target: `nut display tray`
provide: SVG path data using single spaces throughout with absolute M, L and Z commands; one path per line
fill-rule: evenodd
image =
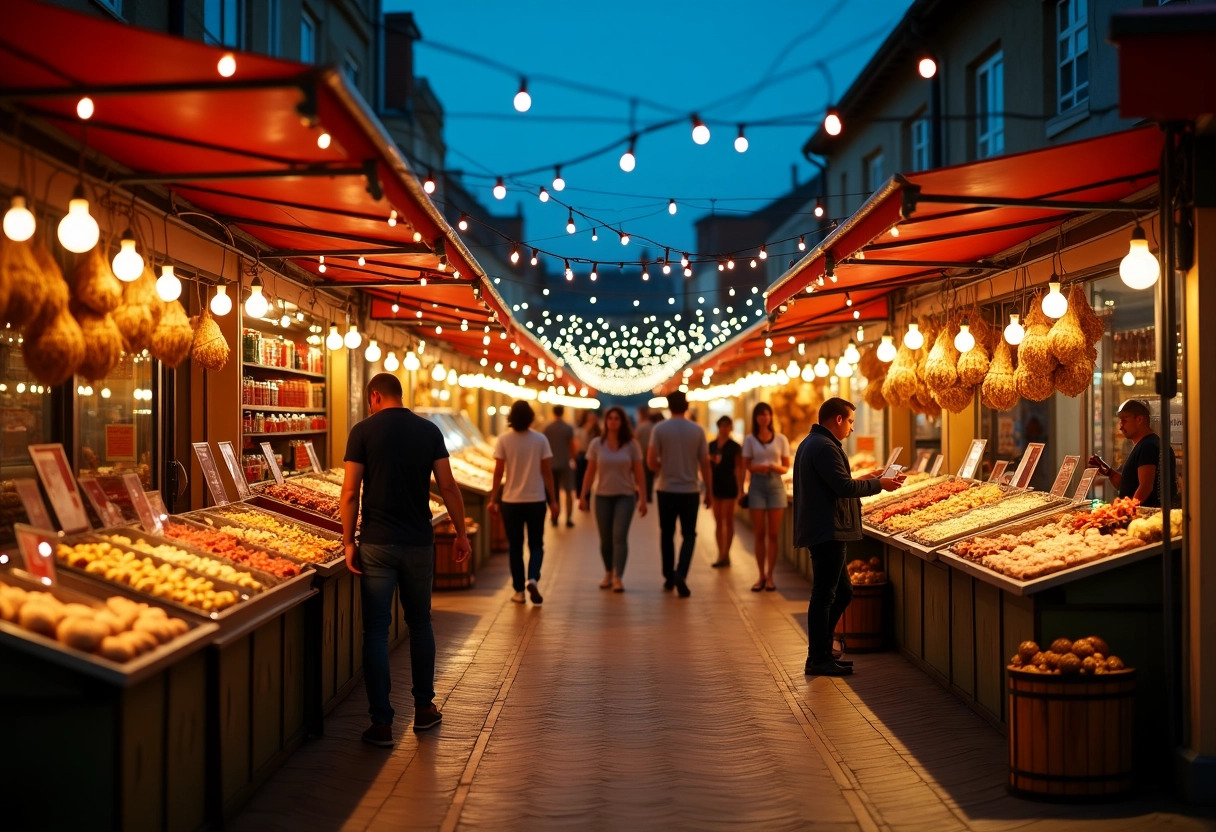
M 1044 502 L 1028 506 L 1023 510 L 1002 518 L 985 522 L 981 519 L 985 516 L 984 510 L 1004 505 L 1028 492 L 1019 491 L 1007 494 L 1004 498 L 948 519 L 958 524 L 958 531 L 937 539 L 927 539 L 923 533 L 929 530 L 934 523 L 928 524 L 915 531 L 905 532 L 898 537 L 910 546 L 922 548 L 926 551 L 934 551 L 964 538 L 973 537 L 991 530 L 995 530 L 1012 522 L 1040 517 L 1058 511 L 1066 510 L 1073 505 L 1071 500 L 1043 495 Z M 968 517 L 976 516 L 974 523 L 968 523 Z
M 336 554 L 321 562 L 300 559 L 270 547 L 263 547 L 275 553 L 304 564 L 311 565 L 319 575 L 327 575 L 346 569 L 343 552 L 341 548 L 341 534 L 275 512 L 257 508 L 244 503 L 233 503 L 225 507 L 205 509 L 187 514 L 182 518 L 210 527 L 244 527 L 240 520 L 240 513 L 246 512 L 268 516 L 281 523 L 294 525 L 313 535 L 339 544 Z M 247 543 L 242 540 L 242 545 L 255 547 L 259 544 Z

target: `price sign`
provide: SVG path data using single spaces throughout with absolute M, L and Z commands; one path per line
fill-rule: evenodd
M 1064 458 L 1061 467 L 1050 491 L 1050 495 L 1054 497 L 1063 497 L 1070 483 L 1076 468 L 1080 461 L 1080 455 L 1069 455 Z
M 1087 498 L 1089 492 L 1098 474 L 1098 469 L 1095 467 L 1087 467 L 1083 473 L 1078 487 L 1073 496 L 1073 501 L 1081 501 Z
M 14 530 L 19 550 L 22 554 L 26 570 L 43 585 L 50 586 L 56 582 L 56 573 L 54 553 L 54 547 L 57 541 L 54 532 L 36 529 L 25 524 L 14 524 Z
M 888 458 L 884 467 L 889 467 L 894 464 L 903 450 L 902 446 L 893 449 Z
M 218 445 L 238 493 L 239 499 L 247 499 L 252 495 L 234 447 L 232 441 L 220 441 Z
M 215 505 L 225 505 L 229 502 L 216 465 L 209 446 L 206 442 L 191 443 L 202 470 Z
M 168 519 L 169 513 L 163 501 L 162 494 L 158 491 L 152 491 L 144 493 L 154 514 L 163 522 Z
M 269 442 L 261 442 L 260 446 L 267 461 L 271 472 L 277 484 L 284 484 L 284 478 L 274 452 Z
M 304 442 L 304 446 L 313 469 L 314 473 L 318 474 L 322 473 L 322 468 L 312 441 L 310 440 Z
M 962 478 L 970 479 L 974 477 L 982 460 L 984 450 L 986 443 L 986 439 L 977 439 L 972 441 L 969 448 L 963 464 L 958 471 L 957 476 Z
M 164 531 L 161 518 L 152 508 L 143 489 L 137 473 L 129 472 L 122 476 L 122 482 L 140 519 L 144 531 L 155 534 L 160 534 Z
M 49 531 L 55 531 L 36 481 L 31 478 L 19 478 L 14 481 L 14 486 L 25 510 L 30 525 L 38 529 Z
M 1029 443 L 1012 480 L 1012 485 L 1017 488 L 1026 488 L 1034 473 L 1045 447 L 1045 443 Z
M 936 477 L 939 473 L 944 463 L 944 454 L 938 454 L 930 470 L 930 476 Z
M 925 472 L 928 469 L 929 461 L 932 455 L 932 450 L 923 449 L 917 452 L 917 456 L 914 465 L 916 472 L 921 473 Z
M 1008 465 L 1008 461 L 1000 460 L 995 463 L 989 482 L 993 483 L 997 483 L 1001 481 L 1002 476 L 1005 472 Z
M 50 500 L 62 528 L 69 532 L 89 530 L 91 526 L 80 494 L 77 488 L 62 443 L 29 445 L 28 451 Z
M 81 487 L 104 527 L 112 527 L 124 525 L 125 519 L 120 508 L 112 502 L 100 484 L 94 477 L 83 476 L 77 479 Z

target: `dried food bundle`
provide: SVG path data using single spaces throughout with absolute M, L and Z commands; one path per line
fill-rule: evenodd
M 193 358 L 206 369 L 216 371 L 222 369 L 228 360 L 230 349 L 219 326 L 210 313 L 205 307 L 203 313 L 199 316 L 193 342 L 192 353 Z
M 958 380 L 957 368 L 959 357 L 959 353 L 953 342 L 955 327 L 947 325 L 941 328 L 925 362 L 923 378 L 932 390 L 941 391 L 954 386 Z
M 863 397 L 868 406 L 876 410 L 881 410 L 886 408 L 888 403 L 883 393 L 883 388 L 884 380 L 876 378 L 868 382 L 864 391 Z
M 1051 327 L 1049 334 L 1052 353 L 1061 364 L 1068 365 L 1079 364 L 1083 360 L 1086 349 L 1090 346 L 1080 325 L 1076 301 L 1078 297 L 1077 288 L 1074 284 L 1067 310 Z
M 113 312 L 122 303 L 123 291 L 122 284 L 114 275 L 104 253 L 105 247 L 98 245 L 86 254 L 75 270 L 75 300 L 100 316 Z
M 1088 345 L 1093 346 L 1100 341 L 1105 329 L 1105 324 L 1102 318 L 1095 313 L 1084 291 L 1079 284 L 1074 284 L 1068 298 L 1070 311 L 1075 309 L 1079 325 L 1083 332 Z
M 1036 295 L 1031 304 L 1031 308 L 1026 320 L 1024 338 L 1018 349 L 1018 361 L 1019 369 L 1025 368 L 1027 372 L 1048 377 L 1053 373 L 1058 363 L 1051 349 L 1050 325 L 1046 316 L 1041 309 L 1039 296 Z
M 49 322 L 25 341 L 24 359 L 26 367 L 40 384 L 52 386 L 68 381 L 76 372 L 84 357 L 86 348 L 84 335 L 80 325 L 65 304 Z
M 1075 397 L 1080 395 L 1091 386 L 1093 379 L 1093 371 L 1092 366 L 1083 364 L 1062 365 L 1056 369 L 1052 377 L 1054 387 L 1060 392 L 1070 397 Z
M 122 302 L 112 314 L 123 338 L 125 349 L 130 353 L 138 353 L 149 348 L 152 335 L 160 319 L 164 304 L 156 293 L 155 283 L 156 279 L 150 266 L 146 266 L 137 280 L 125 285 Z
M 176 367 L 188 356 L 193 342 L 194 333 L 184 309 L 179 301 L 175 300 L 166 305 L 166 310 L 152 336 L 149 348 L 150 354 L 170 367 Z
M 1044 374 L 1034 372 L 1025 364 L 1020 364 L 1014 374 L 1015 386 L 1020 397 L 1031 401 L 1038 402 L 1044 401 L 1052 395 L 1055 390 L 1053 379 L 1055 373 Z
M 39 240 L 33 246 L 34 258 L 42 274 L 45 292 L 42 308 L 37 318 L 30 321 L 27 327 L 27 333 L 32 334 L 40 332 L 58 317 L 60 313 L 67 309 L 71 298 L 70 289 L 59 266 L 43 242 Z
M 971 318 L 972 323 L 970 330 L 975 340 L 975 346 L 960 356 L 957 367 L 959 383 L 973 387 L 982 384 L 987 374 L 990 363 L 990 353 L 993 331 L 977 312 Z
M 33 247 L 28 241 L 16 242 L 8 239 L 7 235 L 0 234 L 0 309 L 5 321 L 18 330 L 39 317 L 44 304 L 46 290 L 43 276 L 34 254 Z
M 935 402 L 943 409 L 952 413 L 960 413 L 974 401 L 974 386 L 961 384 L 957 384 L 942 390 L 933 390 L 931 394 Z
M 122 337 L 110 314 L 100 315 L 85 307 L 72 303 L 72 311 L 80 326 L 84 338 L 85 352 L 76 373 L 91 382 L 107 377 L 121 359 L 123 349 Z
M 906 346 L 901 344 L 894 359 L 889 368 L 882 386 L 882 394 L 889 404 L 898 407 L 909 407 L 917 388 L 916 365 L 916 353 Z
M 986 355 L 990 359 L 998 343 L 1004 337 L 1001 329 L 993 326 L 986 320 L 978 307 L 974 307 L 969 317 L 970 330 L 975 339 L 977 347 L 983 346 Z
M 927 416 L 931 418 L 936 418 L 940 417 L 942 413 L 942 408 L 938 404 L 926 390 L 923 394 L 919 393 L 913 397 L 913 401 L 911 408 L 913 411 Z
M 861 352 L 858 367 L 861 373 L 868 381 L 881 380 L 885 377 L 889 366 L 877 357 L 877 346 L 871 346 Z
M 995 351 L 987 374 L 981 386 L 981 400 L 984 406 L 998 410 L 1007 410 L 1015 406 L 1019 398 L 1015 378 L 1010 345 L 1002 338 Z

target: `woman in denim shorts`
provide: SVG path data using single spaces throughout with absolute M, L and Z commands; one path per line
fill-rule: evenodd
M 777 558 L 777 540 L 783 512 L 787 505 L 786 490 L 781 476 L 790 469 L 790 447 L 786 436 L 775 431 L 773 411 L 770 405 L 760 401 L 753 410 L 752 431 L 744 440 L 742 456 L 750 481 L 746 499 L 751 514 L 754 536 L 754 546 L 759 572 L 759 580 L 750 588 L 757 593 L 762 590 L 775 591 L 773 572 Z

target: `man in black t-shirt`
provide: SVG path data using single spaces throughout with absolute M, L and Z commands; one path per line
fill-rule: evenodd
M 394 747 L 391 727 L 395 712 L 389 703 L 390 677 L 387 645 L 394 590 L 398 590 L 409 632 L 416 733 L 438 725 L 443 717 L 433 703 L 436 650 L 430 614 L 434 566 L 434 541 L 429 504 L 431 474 L 435 477 L 450 518 L 456 529 L 455 560 L 467 559 L 472 551 L 466 534 L 463 501 L 451 471 L 449 455 L 438 427 L 403 406 L 401 381 L 389 373 L 379 373 L 367 384 L 369 416 L 351 429 L 347 443 L 341 512 L 347 567 L 360 577 L 364 639 L 363 646 L 364 672 L 372 724 L 362 736 L 364 741 L 383 747 Z M 354 540 L 363 489 L 359 544 Z
M 1113 469 L 1096 454 L 1090 457 L 1089 464 L 1098 467 L 1100 472 L 1118 489 L 1118 497 L 1135 497 L 1144 507 L 1161 507 L 1160 479 L 1158 471 L 1161 455 L 1160 438 L 1150 429 L 1150 409 L 1143 401 L 1132 399 L 1123 403 L 1117 412 L 1120 429 L 1125 436 L 1135 444 L 1120 470 Z M 1172 451 L 1169 476 L 1172 495 L 1176 495 L 1176 469 Z M 1179 499 L 1175 496 L 1171 502 L 1176 508 Z

